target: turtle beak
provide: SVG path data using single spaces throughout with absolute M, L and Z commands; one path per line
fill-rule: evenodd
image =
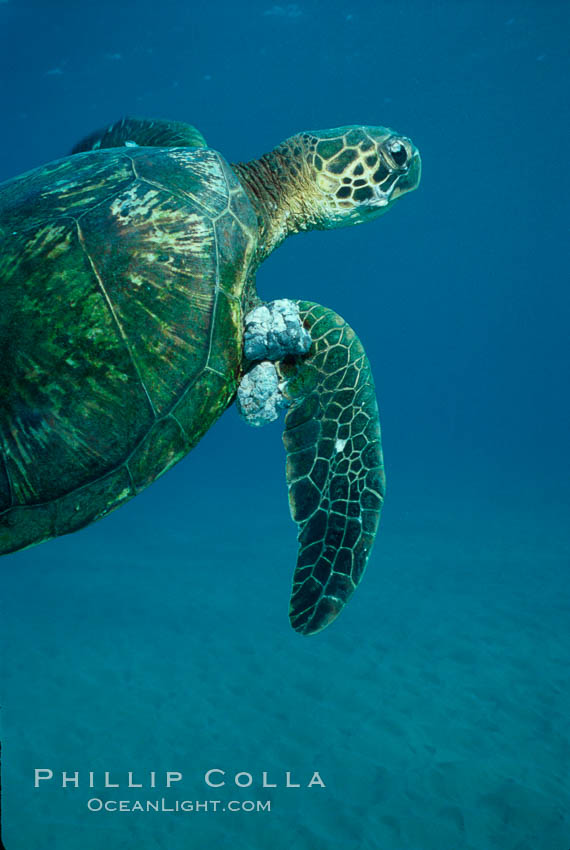
M 419 152 L 412 144 L 409 140 L 406 140 L 411 151 L 411 156 L 406 166 L 398 170 L 393 170 L 390 176 L 380 185 L 374 187 L 374 196 L 370 201 L 370 206 L 376 210 L 390 206 L 398 197 L 417 188 L 421 178 L 421 160 Z
M 418 150 L 414 148 L 412 157 L 406 170 L 399 175 L 393 186 L 391 200 L 417 188 L 420 182 L 421 176 L 421 158 Z
M 384 191 L 379 187 L 374 187 L 374 196 L 368 203 L 371 209 L 375 211 L 379 209 L 388 207 L 392 199 L 392 195 L 394 186 L 391 186 L 388 190 Z

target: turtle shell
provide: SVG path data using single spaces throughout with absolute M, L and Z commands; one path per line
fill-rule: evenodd
M 0 186 L 0 495 L 0 553 L 12 551 L 82 527 L 128 500 L 183 457 L 221 414 L 234 397 L 241 370 L 242 308 L 257 236 L 256 216 L 236 176 L 219 154 L 207 148 L 138 148 L 87 152 L 52 163 Z

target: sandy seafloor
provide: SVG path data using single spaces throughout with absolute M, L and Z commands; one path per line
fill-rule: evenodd
M 539 509 L 523 494 L 476 497 L 450 483 L 445 493 L 412 482 L 395 484 L 364 583 L 334 626 L 317 636 L 302 638 L 290 631 L 285 613 L 296 542 L 278 469 L 273 477 L 264 467 L 280 455 L 261 456 L 249 487 L 240 481 L 256 457 L 236 457 L 227 444 L 218 449 L 233 478 L 210 482 L 191 456 L 135 501 L 89 530 L 14 556 L 3 617 L 4 643 L 9 635 L 4 676 L 4 839 L 8 850 L 163 848 L 167 850 L 443 850 L 563 850 L 570 845 L 570 714 L 567 618 L 570 591 L 563 578 L 568 552 L 562 504 Z M 271 812 L 91 813 L 85 805 L 92 796 L 106 799 L 271 800 Z M 185 774 L 176 791 L 87 788 L 87 770 L 125 775 L 176 770 Z M 35 767 L 84 772 L 83 788 L 62 790 L 55 781 L 36 791 L 31 787 Z M 317 769 L 327 787 L 261 789 L 262 771 L 280 785 L 287 770 L 304 785 Z M 202 778 L 209 767 L 227 770 L 228 789 L 207 789 Z M 230 783 L 239 770 L 254 774 L 254 786 L 240 790 Z M 265 475 L 266 491 L 251 486 Z M 188 500 L 171 496 L 189 487 Z M 246 451 L 255 444 L 247 432 Z

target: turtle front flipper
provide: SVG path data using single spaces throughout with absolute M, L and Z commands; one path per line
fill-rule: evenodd
M 286 472 L 291 513 L 299 528 L 299 549 L 290 605 L 290 620 L 294 629 L 303 634 L 314 634 L 330 624 L 342 609 L 361 580 L 377 530 L 385 489 L 379 417 L 370 365 L 358 337 L 343 319 L 332 311 L 310 302 L 296 302 L 304 325 L 312 336 L 312 345 L 307 355 L 283 360 L 277 366 L 285 382 L 284 393 L 290 404 L 286 417 L 283 438 L 287 454 Z
M 207 143 L 201 133 L 195 127 L 181 122 L 132 118 L 126 117 L 103 129 L 96 130 L 76 144 L 70 153 L 74 154 L 98 149 L 135 146 L 152 147 L 207 147 Z

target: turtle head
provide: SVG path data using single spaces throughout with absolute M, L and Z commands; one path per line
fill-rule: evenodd
M 384 127 L 348 126 L 325 131 L 304 133 L 287 141 L 290 148 L 295 141 L 302 143 L 303 170 L 312 185 L 312 204 L 316 221 L 313 226 L 324 229 L 344 226 L 370 220 L 387 211 L 397 198 L 418 186 L 421 174 L 421 162 L 419 152 L 410 139 Z M 301 148 L 298 143 L 292 150 Z
M 304 132 L 289 138 L 271 152 L 247 163 L 236 163 L 233 167 L 257 214 L 259 223 L 258 262 L 262 260 L 290 234 L 305 230 L 335 228 L 371 220 L 389 209 L 397 198 L 418 186 L 421 174 L 421 162 L 419 152 L 410 139 L 384 127 L 346 126 L 318 132 Z

